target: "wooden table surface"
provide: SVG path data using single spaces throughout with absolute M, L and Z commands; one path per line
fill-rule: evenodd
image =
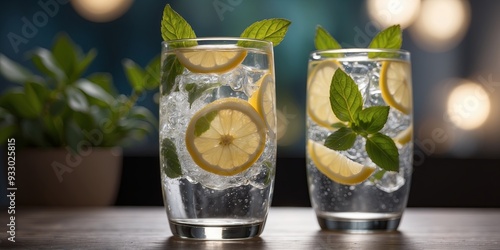
M 0 249 L 238 249 L 299 249 L 303 250 L 320 249 L 500 249 L 500 209 L 470 209 L 448 208 L 434 209 L 410 208 L 406 210 L 399 231 L 390 233 L 353 234 L 345 233 L 321 231 L 317 223 L 312 208 L 273 207 L 269 214 L 265 230 L 259 238 L 248 240 L 224 241 L 205 241 L 185 240 L 173 237 L 168 227 L 164 209 L 160 207 L 111 207 L 107 208 L 42 208 L 20 209 L 16 212 L 16 243 L 7 241 L 6 226 L 8 219 L 5 211 L 0 217 L 3 227 L 0 240 Z

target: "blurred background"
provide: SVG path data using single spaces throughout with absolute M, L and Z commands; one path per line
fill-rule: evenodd
M 352 1 L 332 0 L 291 1 L 285 0 L 187 0 L 169 1 L 147 0 L 136 1 L 130 0 L 5 0 L 0 2 L 0 53 L 30 69 L 34 69 L 25 54 L 38 47 L 50 48 L 57 34 L 64 32 L 86 52 L 95 47 L 99 53 L 87 72 L 110 72 L 119 93 L 130 94 L 131 90 L 122 67 L 122 61 L 128 57 L 143 67 L 160 52 L 160 24 L 163 8 L 167 2 L 190 23 L 198 36 L 237 36 L 252 22 L 266 18 L 281 17 L 293 21 L 286 38 L 275 50 L 278 119 L 283 132 L 279 140 L 276 188 L 273 206 L 309 206 L 305 173 L 305 92 L 308 54 L 314 49 L 313 41 L 316 25 L 322 25 L 345 47 L 366 47 L 374 35 L 382 28 L 399 23 L 404 29 L 403 49 L 410 51 L 412 56 L 415 138 L 414 174 L 409 206 L 500 206 L 500 110 L 500 30 L 500 0 L 356 0 Z M 161 205 L 157 135 L 153 134 L 142 143 L 125 149 L 122 182 L 117 205 Z M 139 104 L 148 107 L 155 115 L 159 112 L 152 93 L 139 97 Z M 13 84 L 2 78 L 0 82 L 0 93 Z M 0 200 L 5 202 L 5 188 L 1 187 Z M 5 176 L 2 170 L 0 182 L 4 185 Z

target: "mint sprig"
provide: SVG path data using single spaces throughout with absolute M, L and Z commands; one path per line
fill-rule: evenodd
M 359 112 L 357 121 L 354 128 L 358 133 L 366 135 L 369 134 L 373 134 L 381 130 L 384 126 L 387 120 L 389 112 L 389 106 L 371 106 L 373 107 L 368 107 Z
M 402 45 L 402 31 L 400 25 L 393 25 L 381 31 L 373 38 L 368 47 L 374 49 L 400 49 Z M 315 38 L 314 40 L 316 49 L 320 50 L 341 49 L 340 45 L 325 29 L 320 26 L 318 26 L 316 30 Z M 385 53 L 373 52 L 368 54 L 370 58 L 383 57 L 390 58 L 395 56 L 390 53 Z
M 188 101 L 191 109 L 191 107 L 193 102 L 201 96 L 206 92 L 213 89 L 218 87 L 222 85 L 219 83 L 211 83 L 203 85 L 199 85 L 195 83 L 189 83 L 185 85 L 185 89 L 188 93 Z
M 386 171 L 399 171 L 399 152 L 393 140 L 389 137 L 379 132 L 385 126 L 389 113 L 389 106 L 381 106 L 363 107 L 362 95 L 353 79 L 341 69 L 337 69 L 333 76 L 330 87 L 330 104 L 333 112 L 341 122 L 330 125 L 337 130 L 328 136 L 325 141 L 324 145 L 330 149 L 343 151 L 353 147 L 358 136 L 363 136 L 366 140 L 365 149 L 370 159 L 382 169 L 379 173 L 383 174 Z M 393 25 L 378 33 L 371 41 L 369 48 L 386 49 L 400 49 L 402 44 L 402 33 L 400 25 Z M 341 49 L 340 45 L 323 27 L 317 26 L 314 42 L 317 50 Z M 380 57 L 391 58 L 395 56 L 391 53 L 375 52 L 371 52 L 367 54 L 371 58 Z
M 216 110 L 214 111 L 212 111 L 206 114 L 202 117 L 197 120 L 195 124 L 195 130 L 194 132 L 195 136 L 199 137 L 200 136 L 210 128 L 210 125 L 211 123 L 215 118 L 218 114 L 218 111 Z
M 163 168 L 163 172 L 170 178 L 176 178 L 182 176 L 182 172 L 181 167 L 174 142 L 173 143 L 171 139 L 166 138 L 162 140 L 162 145 L 161 156 L 163 157 L 165 164 L 161 167 Z
M 347 122 L 355 122 L 357 117 L 358 112 L 361 111 L 362 105 L 362 97 L 360 91 L 355 83 L 344 71 L 340 70 L 336 70 L 332 79 L 330 87 L 330 102 L 332 110 L 339 120 Z
M 329 34 L 327 30 L 326 30 L 322 27 L 318 25 L 316 29 L 315 38 L 314 40 L 315 44 L 315 48 L 318 50 L 341 49 L 342 48 L 340 44 Z
M 329 148 L 335 150 L 347 150 L 353 147 L 358 136 L 363 136 L 366 140 L 365 148 L 370 159 L 381 168 L 388 171 L 399 171 L 399 152 L 393 140 L 389 137 L 379 132 L 384 126 L 387 121 L 389 110 L 389 106 L 375 106 L 363 108 L 363 102 L 361 93 L 353 79 L 341 69 L 337 69 L 332 78 L 330 89 L 330 104 L 333 112 L 338 119 L 347 123 L 331 134 L 326 139 L 324 145 Z
M 402 33 L 400 25 L 393 25 L 380 32 L 374 37 L 369 45 L 369 48 L 378 49 L 400 49 L 402 44 Z M 390 58 L 396 57 L 395 53 L 385 52 L 370 52 L 368 54 L 369 58 L 375 58 L 379 57 Z
M 161 24 L 161 32 L 163 40 L 168 41 L 172 40 L 183 39 L 196 38 L 195 32 L 189 24 L 184 18 L 171 8 L 171 7 L 168 3 L 164 9 Z
M 248 38 L 269 41 L 273 43 L 273 47 L 279 45 L 284 38 L 291 23 L 290 21 L 285 19 L 279 18 L 274 18 L 270 19 L 267 19 L 255 22 L 245 29 L 240 36 L 242 38 Z
M 342 150 L 340 151 L 351 149 L 354 144 L 357 137 L 357 134 L 350 128 L 346 127 L 342 127 L 333 133 L 328 136 L 325 141 L 324 145 L 329 148 L 335 150 Z
M 370 48 L 381 49 L 397 49 L 401 48 L 402 42 L 402 34 L 400 25 L 393 25 L 383 30 L 376 35 L 372 40 L 368 47 Z
M 389 171 L 399 171 L 399 154 L 396 146 L 393 140 L 389 137 L 381 133 L 377 132 L 377 133 L 367 136 L 366 139 L 367 139 L 365 148 L 369 157 L 372 161 L 383 169 Z

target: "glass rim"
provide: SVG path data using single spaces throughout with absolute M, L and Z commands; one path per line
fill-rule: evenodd
M 269 45 L 273 46 L 273 43 L 270 41 L 258 39 L 249 38 L 235 37 L 224 37 L 220 36 L 222 37 L 210 37 L 190 38 L 176 39 L 172 40 L 164 41 L 161 42 L 162 45 L 167 45 L 167 44 L 183 42 L 194 41 L 200 42 L 201 41 L 205 42 L 224 41 L 236 42 L 239 41 L 245 41 L 255 43 L 260 43 Z
M 366 48 L 344 48 L 340 49 L 335 49 L 319 50 L 315 50 L 310 53 L 311 55 L 316 54 L 349 54 L 362 53 L 381 52 L 385 52 L 396 53 L 402 55 L 410 55 L 410 51 L 403 49 L 386 49 Z

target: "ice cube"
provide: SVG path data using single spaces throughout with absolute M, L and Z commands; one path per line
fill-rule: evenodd
M 247 80 L 246 75 L 243 68 L 240 66 L 233 70 L 220 76 L 220 84 L 224 86 L 230 86 L 233 91 L 243 91 L 243 86 L 246 84 Z
M 383 177 L 375 182 L 375 186 L 379 189 L 385 192 L 390 193 L 396 191 L 400 188 L 405 184 L 405 179 L 402 172 L 386 172 Z

